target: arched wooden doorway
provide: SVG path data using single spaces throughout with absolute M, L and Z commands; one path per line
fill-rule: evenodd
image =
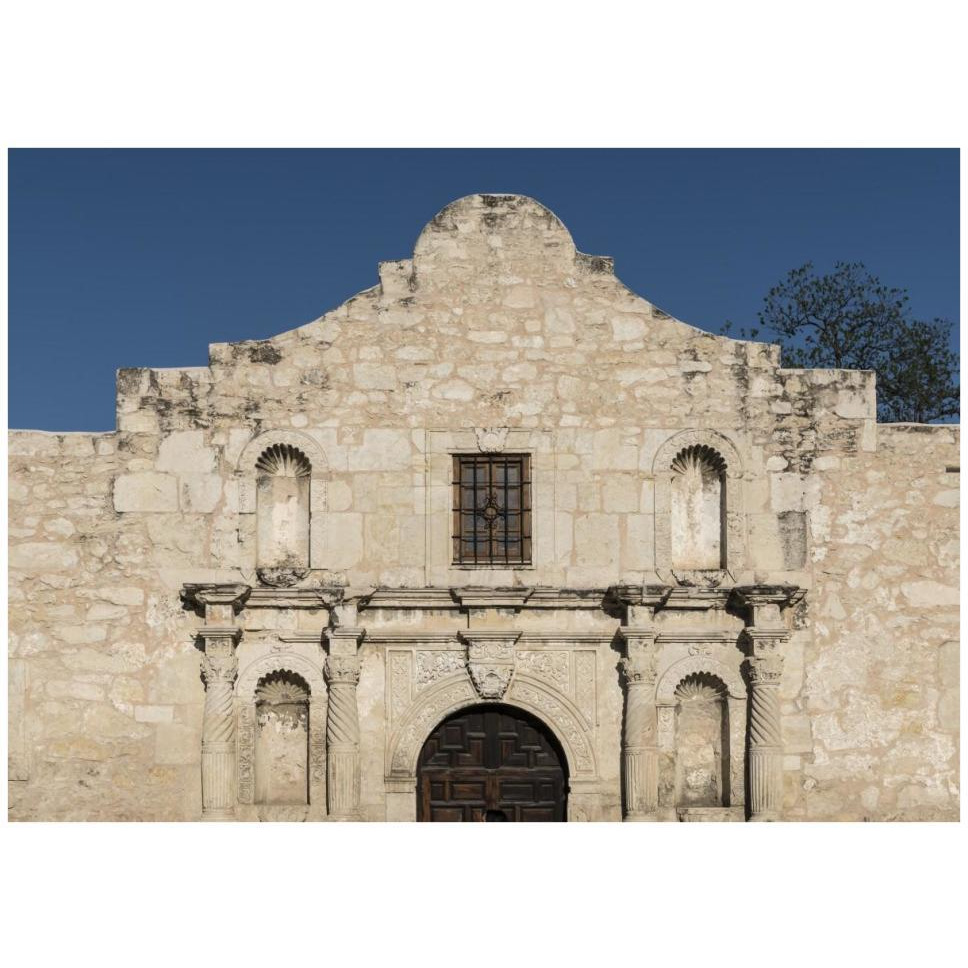
M 428 738 L 420 754 L 417 773 L 418 821 L 475 821 L 561 822 L 566 820 L 566 760 L 556 739 L 540 721 L 523 711 L 503 705 L 480 705 L 458 712 L 441 722 Z

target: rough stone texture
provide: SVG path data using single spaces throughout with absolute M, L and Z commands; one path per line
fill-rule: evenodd
M 958 428 L 876 424 L 873 373 L 780 369 L 777 347 L 713 336 L 674 319 L 620 284 L 608 259 L 580 254 L 556 216 L 529 198 L 476 195 L 447 207 L 421 232 L 412 259 L 380 264 L 380 283 L 303 327 L 264 341 L 212 345 L 208 368 L 121 370 L 117 382 L 118 431 L 104 434 L 10 433 L 10 815 L 15 819 L 192 820 L 202 815 L 200 772 L 205 688 L 199 669 L 206 629 L 237 625 L 236 740 L 240 797 L 245 797 L 250 747 L 245 710 L 260 679 L 281 668 L 299 674 L 309 685 L 309 817 L 325 819 L 326 743 L 347 739 L 345 794 L 365 820 L 413 818 L 412 764 L 424 739 L 446 713 L 481 700 L 465 664 L 476 628 L 510 641 L 510 681 L 505 698 L 551 723 L 570 759 L 569 819 L 620 819 L 623 703 L 617 627 L 642 622 L 653 630 L 657 694 L 700 672 L 716 676 L 745 709 L 743 628 L 761 620 L 729 603 L 733 586 L 796 586 L 804 598 L 783 608 L 781 707 L 784 818 L 812 820 L 956 819 L 958 815 L 958 473 Z M 452 566 L 450 454 L 492 448 L 533 455 L 534 564 L 516 569 Z M 271 590 L 257 576 L 257 457 L 273 443 L 297 448 L 311 462 L 309 570 L 275 578 L 296 585 Z M 676 573 L 670 462 L 685 447 L 712 447 L 727 464 L 724 569 Z M 362 629 L 356 702 L 359 736 L 326 741 L 324 660 L 336 656 L 332 626 Z M 664 605 L 645 618 L 609 605 L 608 587 L 646 584 L 675 589 Z M 241 609 L 183 604 L 183 587 L 193 583 L 237 583 L 254 589 Z M 722 807 L 688 811 L 680 819 L 736 819 L 743 793 L 735 789 Z M 676 753 L 660 700 L 657 745 L 662 764 Z M 254 803 L 255 790 L 234 815 L 293 818 Z M 497 589 L 539 589 L 516 604 Z

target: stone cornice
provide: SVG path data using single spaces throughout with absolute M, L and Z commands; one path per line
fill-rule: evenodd
M 452 593 L 462 609 L 477 609 L 496 608 L 520 610 L 531 596 L 533 589 L 529 587 L 496 588 L 484 587 L 465 587 L 452 589 Z

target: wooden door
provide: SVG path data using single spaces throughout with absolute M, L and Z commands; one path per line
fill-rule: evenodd
M 424 745 L 418 765 L 418 820 L 453 822 L 496 821 L 525 822 L 558 822 L 566 820 L 565 760 L 557 743 L 544 726 L 526 713 L 503 706 L 478 706 L 450 717 L 437 727 Z

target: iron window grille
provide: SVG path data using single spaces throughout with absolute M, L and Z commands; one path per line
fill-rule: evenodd
M 530 455 L 486 454 L 453 456 L 453 556 L 455 565 L 497 565 L 501 566 L 530 565 L 532 556 Z

